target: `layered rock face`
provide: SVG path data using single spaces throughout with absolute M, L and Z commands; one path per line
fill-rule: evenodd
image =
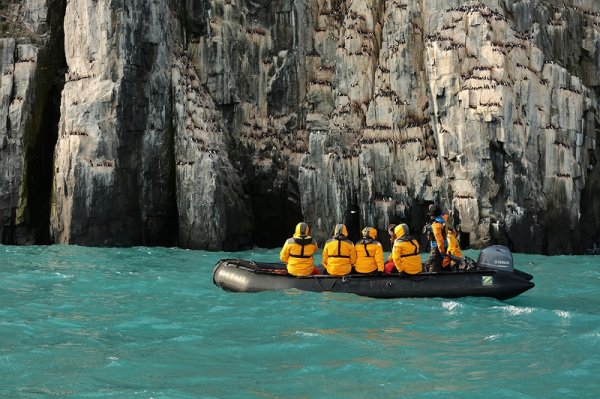
M 56 140 L 59 111 L 60 93 L 62 89 L 65 60 L 62 45 L 63 38 L 62 27 L 65 2 L 61 0 L 52 2 L 52 7 L 44 0 L 13 1 L 7 0 L 0 3 L 0 234 L 3 243 L 35 244 L 50 242 L 49 231 L 49 202 L 52 180 L 52 156 Z
M 0 123 L 0 224 L 4 243 L 56 242 L 89 245 L 178 245 L 191 248 L 234 249 L 253 244 L 279 246 L 299 221 L 306 220 L 321 243 L 336 223 L 346 222 L 355 235 L 360 226 L 372 225 L 382 231 L 390 223 L 406 222 L 418 234 L 426 220 L 427 205 L 440 202 L 461 232 L 462 244 L 478 247 L 501 242 L 520 252 L 576 253 L 592 246 L 600 230 L 600 170 L 597 165 L 599 120 L 597 111 L 600 77 L 600 5 L 593 0 L 564 1 L 504 0 L 476 2 L 424 0 L 309 1 L 122 1 L 112 0 L 30 1 L 0 9 L 6 29 L 0 42 L 0 117 L 7 123 Z
M 61 116 L 55 153 L 51 224 L 52 236 L 56 242 L 98 245 L 132 245 L 143 242 L 150 244 L 170 244 L 176 227 L 173 199 L 175 195 L 172 119 L 170 102 L 172 42 L 168 25 L 169 15 L 164 4 L 139 0 L 131 2 L 75 1 L 68 4 L 65 15 L 65 54 L 68 68 L 61 103 Z

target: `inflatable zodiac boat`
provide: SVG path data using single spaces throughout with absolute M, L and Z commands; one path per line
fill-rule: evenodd
M 265 263 L 239 259 L 222 259 L 216 265 L 213 272 L 213 283 L 226 291 L 241 292 L 257 292 L 261 291 L 295 289 L 317 292 L 326 292 L 347 293 L 376 298 L 435 297 L 452 298 L 470 296 L 492 297 L 501 300 L 512 298 L 534 287 L 533 276 L 514 268 L 512 255 L 507 247 L 495 245 L 484 249 L 480 254 L 475 267 L 465 271 L 437 273 L 422 273 L 415 275 L 398 274 L 392 275 L 379 274 L 367 275 L 354 274 L 343 276 L 317 275 L 302 277 L 297 277 L 287 274 L 284 263 Z

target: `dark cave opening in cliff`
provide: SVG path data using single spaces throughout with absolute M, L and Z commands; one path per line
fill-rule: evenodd
M 346 211 L 345 221 L 344 222 L 347 228 L 348 233 L 348 237 L 352 242 L 356 242 L 362 237 L 360 221 L 360 209 L 356 203 L 356 199 L 355 201 Z
M 426 202 L 413 204 L 409 210 L 407 220 L 401 221 L 401 223 L 405 223 L 409 226 L 410 234 L 417 238 L 421 247 L 421 251 L 424 252 L 428 250 L 428 246 L 429 244 L 423 231 L 425 225 L 430 222 L 429 211 L 429 206 L 435 202 L 429 201 L 424 201 Z
M 269 193 L 256 193 L 252 195 L 252 204 L 255 221 L 254 235 L 253 241 L 256 246 L 263 248 L 274 248 L 281 247 L 286 239 L 292 236 L 295 228 L 296 224 L 303 221 L 303 217 L 299 205 L 293 202 L 288 200 L 288 196 L 284 193 L 271 192 Z
M 35 136 L 32 147 L 28 153 L 27 162 L 28 167 L 27 180 L 27 196 L 29 215 L 28 228 L 32 230 L 35 244 L 51 244 L 49 231 L 51 194 L 53 178 L 53 162 L 54 150 L 58 136 L 58 128 L 60 116 L 60 107 L 62 87 L 52 86 L 44 105 L 41 119 L 43 122 Z
M 64 18 L 66 10 L 66 0 L 60 0 L 52 3 L 48 10 L 48 20 L 52 34 L 48 48 L 40 58 L 41 71 L 47 70 L 38 76 L 36 83 L 38 90 L 39 96 L 34 105 L 34 110 L 39 110 L 32 115 L 32 129 L 29 134 L 27 154 L 25 161 L 27 166 L 26 185 L 27 204 L 25 224 L 17 227 L 16 244 L 34 243 L 43 245 L 52 243 L 50 235 L 50 221 L 51 203 L 54 169 L 54 152 L 58 137 L 59 124 L 61 115 L 61 97 L 64 84 L 64 75 L 67 68 L 67 63 L 64 50 Z

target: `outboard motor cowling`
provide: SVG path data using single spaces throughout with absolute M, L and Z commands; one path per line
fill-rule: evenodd
M 512 254 L 508 248 L 508 247 L 501 245 L 493 245 L 482 250 L 479 255 L 477 262 L 479 268 L 499 270 L 500 271 L 512 273 L 514 272 L 514 264 Z

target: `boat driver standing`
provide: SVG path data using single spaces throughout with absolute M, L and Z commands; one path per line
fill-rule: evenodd
M 441 272 L 443 266 L 449 266 L 450 260 L 446 255 L 446 250 L 448 246 L 447 239 L 448 234 L 447 215 L 443 214 L 441 207 L 436 204 L 431 204 L 429 207 L 429 214 L 431 222 L 424 227 L 424 232 L 430 245 L 430 257 L 426 262 L 426 270 L 432 272 Z

